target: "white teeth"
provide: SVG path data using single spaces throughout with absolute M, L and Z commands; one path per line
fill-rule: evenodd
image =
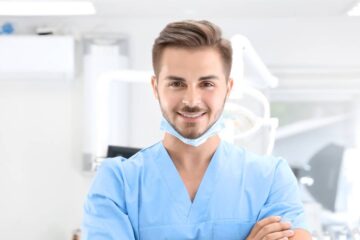
M 189 118 L 195 118 L 199 117 L 203 115 L 203 113 L 191 114 L 189 114 L 181 113 L 182 116 Z

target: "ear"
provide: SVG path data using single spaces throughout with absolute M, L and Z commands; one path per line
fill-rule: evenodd
M 153 91 L 153 93 L 156 99 L 159 99 L 158 95 L 157 86 L 157 78 L 155 75 L 151 77 L 151 83 Z
M 227 91 L 226 98 L 228 98 L 231 92 L 233 87 L 234 82 L 235 81 L 231 78 L 230 77 L 227 83 Z

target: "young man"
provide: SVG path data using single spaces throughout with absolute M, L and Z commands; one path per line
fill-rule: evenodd
M 129 159 L 117 158 L 105 160 L 98 171 L 86 200 L 84 211 L 83 236 L 85 240 L 120 239 L 231 239 L 238 240 L 285 239 L 312 239 L 305 229 L 304 214 L 298 191 L 296 180 L 284 159 L 254 155 L 241 148 L 222 141 L 217 134 L 223 127 L 222 112 L 233 85 L 233 80 L 229 78 L 232 60 L 232 50 L 229 41 L 222 38 L 218 27 L 208 21 L 183 21 L 168 24 L 155 41 L 153 48 L 153 64 L 155 75 L 152 79 L 153 92 L 159 103 L 163 117 L 160 128 L 165 132 L 163 140 L 141 151 Z

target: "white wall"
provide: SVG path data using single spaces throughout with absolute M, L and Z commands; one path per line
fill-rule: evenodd
M 357 30 L 360 25 L 360 18 L 335 17 L 331 18 L 285 18 L 239 19 L 230 18 L 226 19 L 209 18 L 221 26 L 226 37 L 230 37 L 234 34 L 241 33 L 248 37 L 267 65 L 271 67 L 286 67 L 327 66 L 357 66 L 360 59 L 359 53 L 360 49 L 357 44 L 360 39 L 360 35 Z M 112 32 L 127 33 L 131 39 L 131 53 L 133 60 L 131 64 L 133 68 L 151 69 L 151 45 L 161 29 L 169 22 L 180 19 L 164 18 L 153 19 L 139 18 L 106 18 L 86 17 L 70 18 L 65 19 L 59 18 L 26 18 L 26 23 L 18 18 L 11 18 L 5 20 L 12 22 L 20 33 L 29 33 L 34 31 L 35 26 L 49 25 L 61 28 L 66 33 L 98 32 L 107 33 Z M 5 19 L 0 19 L 1 24 Z
M 81 217 L 81 205 L 91 178 L 82 176 L 80 167 L 81 131 L 80 124 L 81 110 L 79 106 L 79 100 L 80 90 L 78 82 L 35 80 L 23 80 L 0 81 L 0 197 L 0 239 L 70 239 L 71 231 L 79 226 L 79 221 Z
M 79 226 L 81 221 L 82 203 L 90 182 L 90 177 L 81 171 L 82 111 L 82 79 L 77 79 L 71 82 L 63 81 L 0 81 L 0 235 L 0 239 L 54 240 L 69 239 L 71 230 Z M 291 68 L 311 67 L 328 68 L 359 67 L 360 59 L 360 49 L 357 45 L 360 41 L 360 32 L 355 30 L 360 28 L 360 19 L 352 20 L 348 18 L 338 19 L 332 19 L 212 19 L 223 27 L 225 36 L 229 37 L 236 33 L 243 33 L 250 39 L 260 55 L 270 67 Z M 46 24 L 64 27 L 68 32 L 79 35 L 83 32 L 114 32 L 127 33 L 130 37 L 131 66 L 136 69 L 151 69 L 151 47 L 154 39 L 165 24 L 174 19 L 69 18 L 65 19 L 52 18 L 46 20 Z M 149 145 L 161 136 L 158 131 L 159 112 L 149 86 L 132 87 L 131 98 L 132 134 L 130 138 L 134 145 Z M 20 33 L 29 33 L 35 25 L 44 25 L 45 20 L 41 18 L 29 18 L 25 20 L 15 18 L 6 20 L 12 20 Z M 291 78 L 283 80 L 291 85 Z M 145 122 L 143 114 L 147 115 Z

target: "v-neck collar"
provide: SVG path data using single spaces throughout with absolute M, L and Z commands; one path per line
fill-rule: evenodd
M 186 222 L 196 222 L 206 215 L 208 204 L 215 187 L 220 170 L 220 167 L 224 164 L 219 164 L 222 154 L 222 142 L 221 140 L 215 152 L 212 157 L 203 177 L 196 193 L 194 200 L 192 202 L 185 185 L 170 156 L 161 141 L 160 153 L 159 156 L 156 160 L 161 173 L 163 176 L 174 203 L 175 207 L 179 210 L 180 217 L 183 217 Z

